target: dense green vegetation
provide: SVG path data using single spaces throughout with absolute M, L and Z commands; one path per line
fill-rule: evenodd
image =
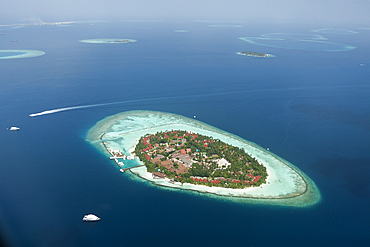
M 267 174 L 266 168 L 242 149 L 227 144 L 217 139 L 210 137 L 179 130 L 166 132 L 158 132 L 153 135 L 148 135 L 141 137 L 135 148 L 135 153 L 146 166 L 148 171 L 152 173 L 159 172 L 174 181 L 185 183 L 200 184 L 211 186 L 217 186 L 231 188 L 243 188 L 253 186 L 258 186 L 266 182 Z M 179 150 L 188 150 L 187 155 L 194 163 L 187 167 L 186 172 L 179 174 L 178 167 L 183 165 L 178 157 L 172 156 L 181 152 Z M 170 161 L 172 170 L 161 165 L 164 161 Z M 217 162 L 223 158 L 228 162 L 228 165 L 220 166 Z M 153 163 L 152 158 L 160 157 L 160 162 Z

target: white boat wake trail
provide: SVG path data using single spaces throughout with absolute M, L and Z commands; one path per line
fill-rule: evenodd
M 28 116 L 33 117 L 49 114 L 56 113 L 58 112 L 71 110 L 78 109 L 93 107 L 101 106 L 106 105 L 112 104 L 113 103 L 109 103 L 105 104 L 100 104 L 90 105 L 80 106 L 68 107 L 56 109 L 43 111 L 38 113 L 31 114 Z
M 41 116 L 44 115 L 56 113 L 64 111 L 87 108 L 95 107 L 112 105 L 119 104 L 128 103 L 141 102 L 148 101 L 161 100 L 175 98 L 173 99 L 178 98 L 191 97 L 193 96 L 181 96 L 179 97 L 165 97 L 157 98 L 141 99 L 125 101 L 114 102 L 108 103 L 93 104 L 89 105 L 76 106 L 61 108 L 43 111 L 38 113 L 34 113 L 29 115 L 31 117 Z
M 43 111 L 38 113 L 34 113 L 29 115 L 30 117 L 34 117 L 66 111 L 78 109 L 95 107 L 112 105 L 119 104 L 130 103 L 150 101 L 164 100 L 173 99 L 178 99 L 191 98 L 204 97 L 215 96 L 235 94 L 251 93 L 262 92 L 286 91 L 305 90 L 331 90 L 334 88 L 338 89 L 342 87 L 343 89 L 347 90 L 354 87 L 368 87 L 368 85 L 353 85 L 351 86 L 342 86 L 310 87 L 296 87 L 272 89 L 259 89 L 245 90 L 233 92 L 225 92 L 205 94 L 178 96 L 162 97 L 154 98 L 140 99 L 124 101 L 105 103 L 87 105 L 67 107 Z
M 139 102 L 148 101 L 165 99 L 172 98 L 177 98 L 175 97 L 166 97 L 162 98 L 156 98 L 142 99 L 126 101 L 113 102 L 109 103 L 104 103 L 87 105 L 77 106 L 68 107 L 55 109 L 43 111 L 38 113 L 34 113 L 29 115 L 31 117 L 41 116 L 44 115 L 51 114 L 59 112 L 72 110 L 79 109 L 95 107 L 113 105 L 117 104 L 130 103 Z

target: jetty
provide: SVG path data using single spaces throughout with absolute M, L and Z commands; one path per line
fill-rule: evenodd
M 126 172 L 128 170 L 132 170 L 130 169 L 140 167 L 145 165 L 135 165 L 137 166 L 126 168 L 121 168 L 120 171 L 122 172 Z
M 107 143 L 103 141 L 103 138 L 105 134 L 104 132 L 103 134 L 100 138 L 100 141 L 101 139 L 103 145 L 109 154 L 111 154 L 110 160 L 114 160 L 116 165 L 117 165 L 122 173 L 133 168 L 139 167 L 145 165 L 137 165 L 133 167 L 125 168 L 124 167 L 125 164 L 121 161 L 119 161 L 119 159 L 126 160 L 134 160 L 135 156 L 133 155 L 126 156 L 126 155 L 121 152 L 123 151 L 118 150 L 114 150 L 107 147 Z

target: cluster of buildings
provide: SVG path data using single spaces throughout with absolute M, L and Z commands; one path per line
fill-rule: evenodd
M 229 168 L 232 164 L 224 158 L 220 158 L 216 155 L 209 157 L 204 153 L 200 153 L 198 149 L 192 154 L 191 148 L 186 148 L 185 144 L 189 139 L 184 137 L 191 135 L 192 137 L 190 140 L 200 143 L 205 147 L 214 141 L 210 139 L 200 140 L 195 140 L 198 136 L 198 135 L 186 132 L 184 136 L 179 136 L 175 130 L 171 132 L 162 133 L 160 137 L 155 135 L 148 135 L 142 139 L 142 143 L 146 147 L 139 149 L 139 153 L 145 153 L 146 160 L 153 164 L 157 164 L 162 167 L 166 168 L 168 171 L 176 173 L 177 177 L 181 179 L 181 174 L 187 173 L 194 163 L 201 163 L 204 165 L 209 167 L 213 163 L 217 163 L 217 168 L 215 169 L 221 170 Z M 216 178 L 214 179 L 190 176 L 190 178 L 195 182 L 200 183 L 206 183 L 219 184 L 221 181 L 231 183 L 241 183 L 247 185 L 252 185 L 259 180 L 261 176 L 254 176 L 251 174 L 246 174 L 250 179 L 247 181 L 242 181 L 235 179 L 227 179 L 223 177 Z M 153 172 L 153 177 L 158 178 L 163 178 L 167 176 L 159 169 Z M 150 142 L 151 137 L 152 139 L 159 138 L 159 140 L 166 140 L 165 142 L 160 141 Z M 196 160 L 197 154 L 201 154 L 202 162 Z M 225 145 L 224 148 L 228 149 Z M 169 135 L 171 135 L 171 139 Z
M 157 143 L 153 144 L 148 141 L 152 137 L 156 137 L 156 135 L 150 135 L 143 138 L 142 142 L 146 147 L 138 151 L 142 152 L 146 152 L 145 156 L 147 160 L 154 164 L 157 164 L 165 168 L 171 172 L 175 172 L 177 174 L 182 174 L 187 173 L 189 168 L 191 168 L 193 163 L 195 163 L 194 159 L 196 155 L 191 153 L 191 148 L 184 147 L 187 140 L 182 136 L 178 136 L 177 131 L 173 131 L 164 133 L 164 139 L 170 139 L 169 135 L 172 134 L 173 138 L 170 142 L 162 143 Z M 184 135 L 193 137 L 189 140 L 193 140 L 199 136 L 188 132 Z M 157 177 L 164 177 L 165 175 L 158 171 L 157 171 L 152 174 Z M 170 154 L 170 155 L 166 157 L 162 154 L 160 154 L 164 152 Z

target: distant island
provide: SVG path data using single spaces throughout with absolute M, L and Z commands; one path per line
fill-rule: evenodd
M 45 52 L 36 50 L 0 50 L 0 59 L 10 59 L 27 58 L 41 56 L 45 54 Z
M 145 182 L 149 185 L 164 189 L 182 191 L 224 200 L 229 200 L 237 202 L 280 205 L 298 207 L 304 207 L 312 205 L 320 201 L 320 193 L 314 182 L 298 168 L 287 161 L 254 143 L 191 118 L 169 113 L 150 111 L 128 111 L 107 117 L 94 125 L 87 133 L 86 140 L 112 160 L 117 169 L 131 179 Z
M 250 56 L 255 57 L 275 57 L 274 55 L 262 53 L 255 52 L 249 51 L 246 51 L 242 52 L 237 52 L 238 55 Z
M 212 137 L 205 136 L 198 133 L 193 133 L 181 130 L 176 130 L 167 132 L 158 132 L 152 135 L 148 135 L 141 137 L 135 148 L 135 153 L 138 157 L 145 165 L 148 171 L 155 176 L 163 178 L 166 177 L 175 182 L 206 185 L 211 187 L 215 186 L 229 188 L 244 188 L 256 186 L 266 183 L 266 179 L 268 175 L 265 167 L 254 158 L 247 154 L 245 150 L 228 144 Z
M 44 22 L 38 19 L 36 20 L 38 21 L 28 23 L 14 24 L 12 24 L 0 25 L 0 27 L 3 26 L 8 26 L 12 27 L 17 26 L 36 26 L 53 25 L 68 25 L 76 23 L 75 21 L 57 22 Z
M 78 42 L 87 43 L 94 43 L 98 44 L 105 43 L 130 43 L 137 42 L 136 40 L 132 39 L 122 39 L 106 38 L 103 38 L 99 39 L 91 39 L 81 40 Z
M 127 39 L 123 40 L 110 40 L 106 42 L 108 43 L 128 43 L 135 42 L 135 41 Z

